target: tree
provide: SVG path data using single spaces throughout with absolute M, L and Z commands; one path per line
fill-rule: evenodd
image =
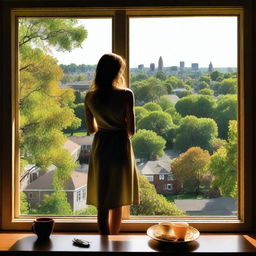
M 214 96 L 214 91 L 208 88 L 203 89 L 199 90 L 199 92 L 198 93 L 203 95 Z
M 181 114 L 181 116 L 193 115 L 197 117 L 212 117 L 215 105 L 215 101 L 213 97 L 206 95 L 189 95 L 179 100 L 175 105 L 177 112 Z
M 212 119 L 208 118 L 198 118 L 194 116 L 187 116 L 181 120 L 181 123 L 176 132 L 176 136 L 174 144 L 175 149 L 180 152 L 184 152 L 191 147 L 193 147 L 197 146 L 209 151 L 212 151 L 212 141 L 217 137 L 218 131 L 216 122 Z
M 158 71 L 155 76 L 156 78 L 162 80 L 162 81 L 166 80 L 166 74 L 164 72 L 160 71 Z
M 224 77 L 222 73 L 216 70 L 212 72 L 211 71 L 210 77 L 212 81 L 221 81 L 223 78 Z
M 149 160 L 153 158 L 159 157 L 163 155 L 166 142 L 161 136 L 158 136 L 155 132 L 143 129 L 142 130 L 138 130 L 136 134 L 133 136 L 132 141 L 133 147 L 135 154 L 136 158 L 141 158 Z
M 174 76 L 172 76 L 168 77 L 165 81 L 165 85 L 167 86 L 170 86 L 172 88 L 184 88 L 185 84 L 182 80 Z
M 145 107 L 139 106 L 135 106 L 135 110 L 136 122 L 136 126 L 140 120 L 149 114 L 149 111 L 144 108 Z
M 162 111 L 162 109 L 160 105 L 154 102 L 149 102 L 144 105 L 143 106 L 144 108 L 150 112 L 157 111 Z
M 174 105 L 170 99 L 166 96 L 161 96 L 158 101 L 157 103 L 160 105 L 163 111 L 167 110 L 169 108 L 174 106 Z
M 149 215 L 153 216 L 157 215 L 174 216 L 184 216 L 185 214 L 184 212 L 179 209 L 172 203 L 167 201 L 167 200 L 163 195 L 157 194 L 155 187 L 151 184 L 149 182 L 146 177 L 142 176 L 143 175 L 138 174 L 139 180 L 140 203 L 139 205 L 132 205 L 131 208 L 131 214 L 134 215 Z
M 207 167 L 210 161 L 210 155 L 208 151 L 204 150 L 199 147 L 190 147 L 186 152 L 181 154 L 171 162 L 171 170 L 174 175 L 175 179 L 177 179 L 181 184 L 182 189 L 183 187 L 183 192 L 188 193 L 193 193 L 200 194 L 200 186 L 201 182 L 207 171 Z
M 213 114 L 213 118 L 216 122 L 218 126 L 218 136 L 223 139 L 227 139 L 228 135 L 228 131 L 229 121 L 232 120 L 237 120 L 237 110 L 238 106 L 237 99 L 237 95 L 222 95 L 218 97 L 216 107 L 214 110 Z
M 29 205 L 28 203 L 26 194 L 24 192 L 20 192 L 20 214 L 25 215 L 29 213 Z
M 143 118 L 138 122 L 138 128 L 141 129 L 151 130 L 158 134 L 166 139 L 166 133 L 171 127 L 172 129 L 173 124 L 171 116 L 167 113 L 160 111 L 154 111 L 150 113 L 145 117 Z
M 97 214 L 97 208 L 94 206 L 92 205 L 90 205 L 84 209 L 80 210 L 78 210 L 73 214 L 76 215 L 91 216 L 96 216 Z
M 177 112 L 175 107 L 173 106 L 165 110 L 165 112 L 171 115 L 173 122 L 175 125 L 179 125 L 182 118 L 180 114 Z
M 231 197 L 237 198 L 238 189 L 237 162 L 238 157 L 237 156 L 238 152 L 237 137 L 238 139 L 237 128 L 237 121 L 229 121 L 229 125 L 228 142 L 221 147 L 212 155 L 210 163 L 210 170 L 213 176 L 213 182 L 212 186 L 218 188 L 222 196 Z
M 148 77 L 148 75 L 144 73 L 140 73 L 131 77 L 131 83 L 133 83 L 137 81 L 139 81 L 146 80 Z
M 45 197 L 44 199 L 39 206 L 37 210 L 36 208 L 34 211 L 39 214 L 52 215 L 71 215 L 74 213 L 73 212 L 70 205 L 67 201 L 67 196 L 65 192 L 63 191 L 57 191 L 49 195 L 45 195 Z
M 165 87 L 160 80 L 153 77 L 150 77 L 146 80 L 140 81 L 135 83 L 132 85 L 132 89 L 134 92 L 137 104 L 140 105 L 142 105 L 148 102 L 155 102 L 163 95 L 167 94 L 167 91 Z
M 237 92 L 237 79 L 235 78 L 229 78 L 222 80 L 222 81 L 219 86 L 218 89 L 218 93 L 221 94 L 236 94 Z
M 59 195 L 60 200 L 66 200 L 66 197 L 61 195 L 61 190 L 65 181 L 70 175 L 72 171 L 76 166 L 69 152 L 62 148 L 66 139 L 63 134 L 62 130 L 71 125 L 75 118 L 74 112 L 70 107 L 74 100 L 73 90 L 59 88 L 60 81 L 63 77 L 63 73 L 56 60 L 48 54 L 49 47 L 53 47 L 60 51 L 68 50 L 69 51 L 75 47 L 79 47 L 88 34 L 82 26 L 76 26 L 77 21 L 73 19 L 68 19 L 22 18 L 20 21 L 19 33 L 20 85 L 19 101 L 20 111 L 20 139 L 21 161 L 29 163 L 39 167 L 46 168 L 52 164 L 56 166 L 54 181 L 54 187 L 56 190 L 55 198 Z

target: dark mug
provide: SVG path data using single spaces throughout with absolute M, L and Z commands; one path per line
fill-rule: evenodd
M 54 226 L 54 220 L 51 218 L 38 218 L 33 222 L 32 227 L 32 231 L 37 235 L 39 240 L 45 240 L 49 239 L 50 236 L 53 230 Z

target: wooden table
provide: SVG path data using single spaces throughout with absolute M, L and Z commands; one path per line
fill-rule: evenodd
M 120 256 L 123 255 L 167 255 L 171 256 L 180 255 L 223 255 L 227 254 L 232 255 L 256 255 L 256 241 L 254 236 L 250 235 L 228 234 L 201 234 L 197 241 L 195 241 L 185 244 L 177 244 L 161 243 L 151 239 L 144 234 L 127 234 L 127 233 L 114 236 L 101 236 L 97 234 L 81 234 L 77 235 L 73 234 L 53 234 L 49 241 L 43 243 L 37 241 L 37 237 L 33 234 L 29 233 L 0 233 L 0 255 L 12 255 L 16 256 L 21 255 L 64 255 L 107 255 L 111 254 Z M 80 248 L 73 245 L 72 242 L 73 237 L 83 238 L 90 242 L 90 248 Z

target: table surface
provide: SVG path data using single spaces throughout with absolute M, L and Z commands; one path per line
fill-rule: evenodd
M 256 237 L 252 235 L 230 234 L 203 234 L 195 241 L 183 244 L 164 243 L 153 240 L 145 234 L 126 234 L 103 236 L 96 234 L 62 234 L 54 233 L 47 242 L 39 242 L 34 234 L 28 233 L 15 233 L 0 233 L 0 254 L 9 252 L 9 255 L 17 255 L 44 254 L 65 255 L 80 254 L 93 255 L 100 254 L 104 255 L 108 253 L 121 255 L 134 254 L 156 254 L 164 255 L 168 253 L 173 255 L 208 254 L 208 255 L 229 253 L 233 254 L 252 254 L 256 255 Z M 84 239 L 90 242 L 90 248 L 81 248 L 73 245 L 71 240 L 75 237 Z

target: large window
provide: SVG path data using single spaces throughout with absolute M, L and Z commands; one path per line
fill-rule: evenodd
M 31 15 L 31 10 L 21 11 L 15 9 L 12 13 L 12 32 L 13 98 L 14 141 L 13 148 L 14 155 L 12 164 L 13 176 L 6 175 L 5 179 L 14 183 L 8 188 L 16 193 L 10 193 L 9 206 L 3 215 L 4 222 L 3 226 L 7 229 L 30 229 L 30 220 L 39 215 L 52 215 L 56 220 L 56 227 L 60 230 L 74 229 L 83 230 L 96 230 L 96 210 L 85 203 L 88 162 L 92 137 L 87 137 L 83 121 L 83 98 L 93 77 L 95 65 L 102 54 L 111 51 L 121 55 L 127 60 L 127 82 L 134 92 L 136 100 L 137 133 L 132 139 L 137 163 L 141 189 L 141 205 L 126 207 L 122 228 L 126 230 L 144 230 L 151 225 L 162 220 L 185 220 L 190 222 L 201 230 L 242 230 L 248 228 L 249 213 L 246 207 L 251 190 L 244 191 L 245 180 L 249 177 L 245 168 L 245 128 L 250 123 L 243 117 L 247 114 L 244 105 L 245 88 L 244 83 L 244 53 L 243 8 L 219 8 L 204 9 L 196 8 L 166 8 L 157 10 L 149 9 L 111 9 L 71 10 L 39 9 Z M 140 148 L 140 140 L 149 138 L 148 147 Z M 195 210 L 188 207 L 191 203 L 198 206 Z M 55 209 L 49 209 L 49 205 L 55 205 Z M 73 190 L 66 187 L 72 183 Z M 215 212 L 208 210 L 215 208 Z

